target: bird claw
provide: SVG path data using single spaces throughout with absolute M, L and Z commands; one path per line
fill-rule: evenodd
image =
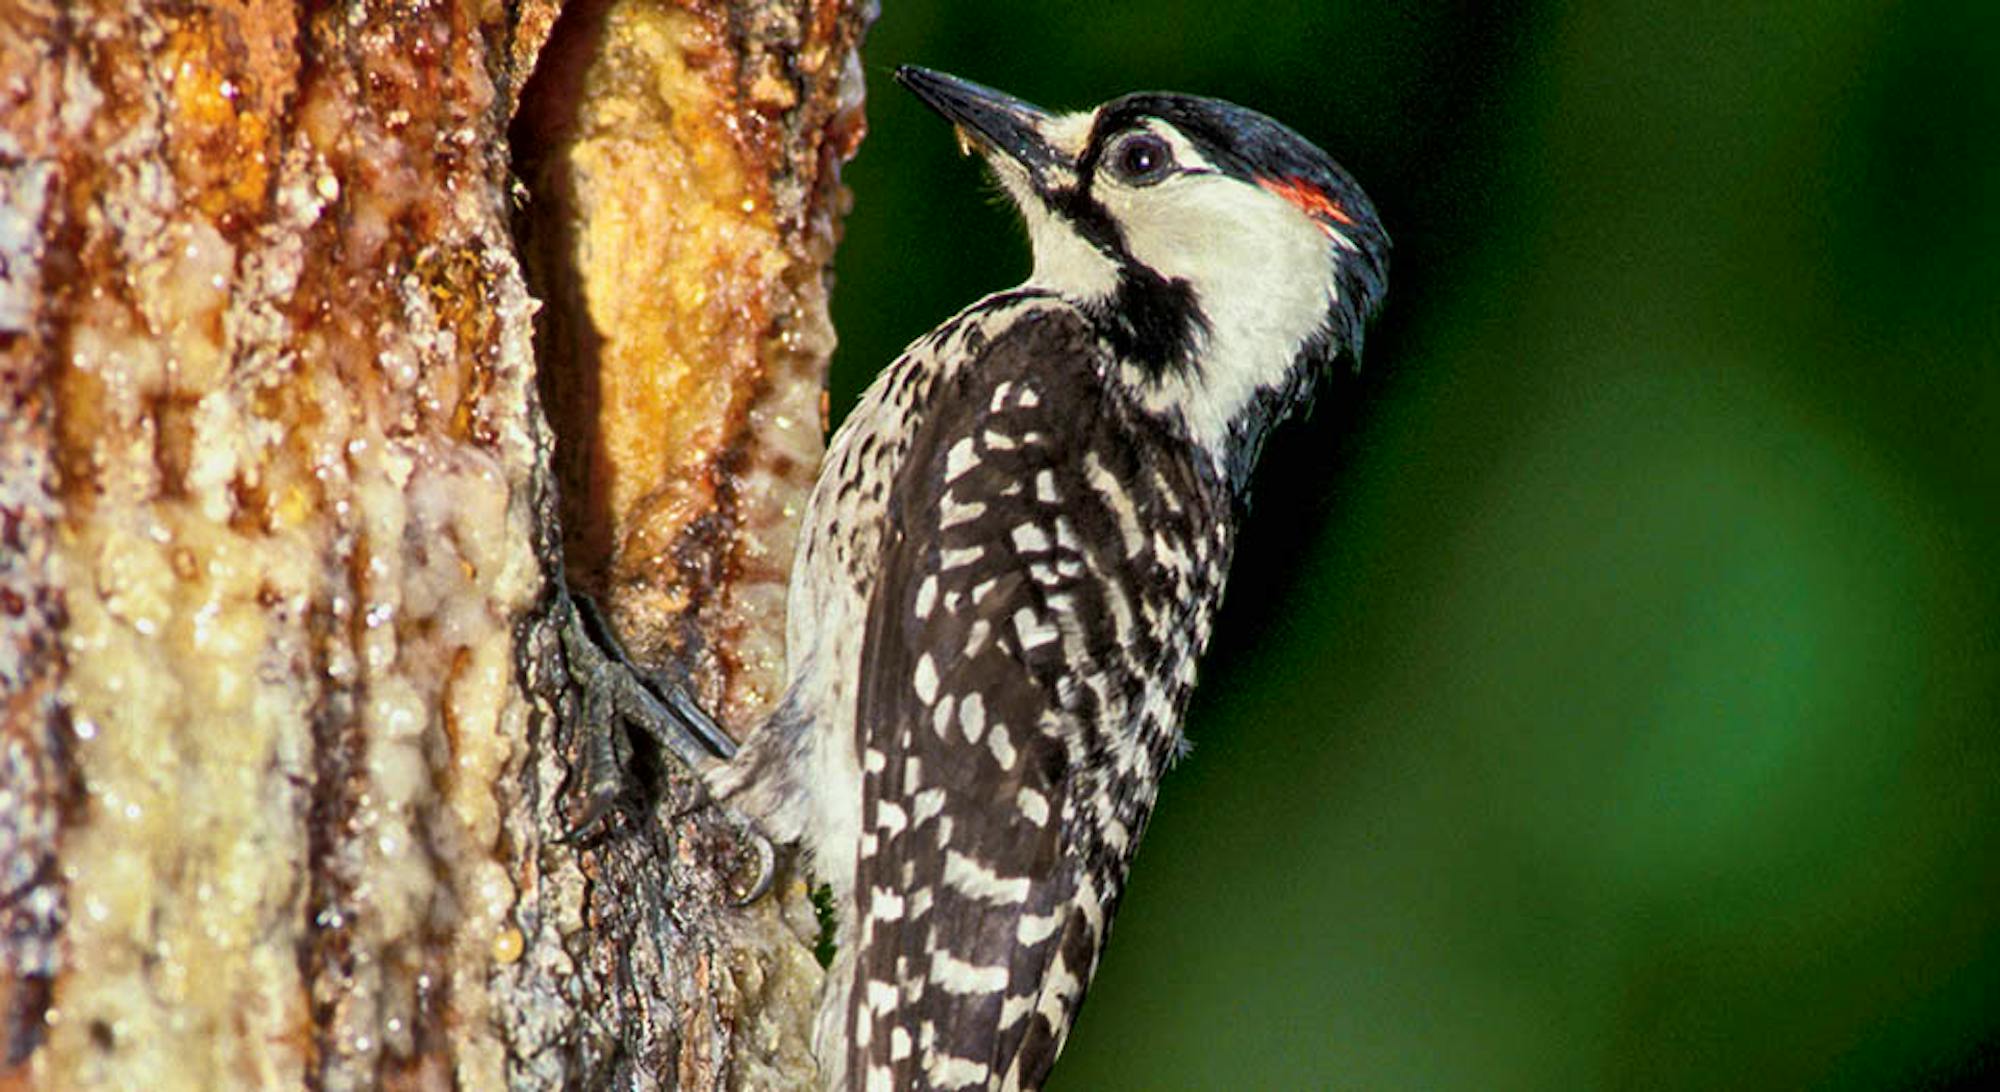
M 730 760 L 738 750 L 735 741 L 721 729 L 680 681 L 636 666 L 592 599 L 563 590 L 561 637 L 570 672 L 585 692 L 587 714 L 596 715 L 600 724 L 616 719 L 647 734 L 691 770 L 699 773 L 714 762 Z
M 776 852 L 773 843 L 749 820 L 729 810 L 728 814 L 755 859 L 755 871 L 748 884 L 738 891 L 732 891 L 733 904 L 739 908 L 754 904 L 771 890 L 777 871 Z
M 616 702 L 603 676 L 604 663 L 592 663 L 593 670 L 581 674 L 575 670 L 580 658 L 577 650 L 570 648 L 572 637 L 566 626 L 564 638 L 574 676 L 582 692 L 584 737 L 580 757 L 579 775 L 583 802 L 580 816 L 556 840 L 563 844 L 580 844 L 601 826 L 626 788 L 625 770 L 631 756 L 630 740 L 614 723 Z
M 591 599 L 562 590 L 561 638 L 571 677 L 581 689 L 586 736 L 581 757 L 582 809 L 576 821 L 557 840 L 568 845 L 582 842 L 600 828 L 624 791 L 633 746 L 621 727 L 639 729 L 696 774 L 734 756 L 737 746 L 681 684 L 659 673 L 646 671 L 633 662 Z M 731 894 L 737 906 L 752 904 L 771 890 L 777 869 L 775 847 L 753 822 L 729 808 L 723 813 L 754 857 L 755 870 L 746 886 Z M 704 788 L 698 807 L 710 803 Z
M 602 783 L 585 780 L 583 804 L 575 821 L 554 838 L 556 844 L 572 846 L 581 845 L 597 833 L 611 813 L 623 788 L 622 781 L 614 780 Z
M 584 804 L 579 819 L 562 837 L 572 843 L 589 835 L 613 808 L 626 786 L 633 745 L 627 730 L 639 730 L 696 775 L 733 756 L 737 747 L 678 681 L 643 671 L 631 660 L 592 600 L 563 588 L 558 590 L 559 631 L 569 676 L 581 693 L 584 734 L 579 773 Z

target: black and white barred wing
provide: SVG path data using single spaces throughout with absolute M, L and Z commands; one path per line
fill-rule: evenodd
M 1076 321 L 1016 324 L 938 392 L 889 499 L 888 541 L 864 642 L 858 713 L 864 787 L 847 1081 L 852 1089 L 1036 1088 L 1046 1078 L 1088 984 L 1173 729 L 1158 724 L 1160 740 L 1141 739 L 1140 676 L 1159 669 L 1162 647 L 1142 633 L 1142 600 L 1159 608 L 1175 590 L 1152 569 L 1147 594 L 1126 585 L 1123 546 L 1143 507 L 1114 478 L 1139 476 L 1145 448 L 1116 409 L 1102 403 L 1089 367 L 1095 347 Z

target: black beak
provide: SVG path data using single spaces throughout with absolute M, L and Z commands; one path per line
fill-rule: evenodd
M 1025 168 L 1038 182 L 1059 159 L 1041 132 L 1050 115 L 1038 107 L 983 85 L 923 68 L 905 65 L 897 68 L 895 79 L 958 129 L 960 133 L 988 151 L 998 151 Z

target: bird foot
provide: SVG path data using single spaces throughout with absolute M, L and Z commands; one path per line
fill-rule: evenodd
M 724 812 L 736 827 L 739 837 L 739 848 L 749 850 L 751 871 L 743 883 L 731 890 L 734 905 L 741 907 L 755 903 L 771 890 L 777 871 L 776 851 L 772 841 L 758 829 L 755 823 L 725 807 Z
M 631 659 L 592 599 L 559 589 L 560 635 L 570 675 L 582 694 L 585 735 L 580 773 L 582 804 L 578 818 L 559 838 L 564 843 L 582 842 L 599 829 L 627 788 L 632 746 L 628 731 L 641 731 L 691 771 L 700 774 L 735 755 L 737 746 L 679 680 L 641 668 Z M 750 851 L 755 870 L 735 892 L 738 906 L 754 902 L 770 889 L 776 872 L 776 849 L 751 820 L 725 807 L 723 813 Z M 710 803 L 705 793 L 696 807 Z

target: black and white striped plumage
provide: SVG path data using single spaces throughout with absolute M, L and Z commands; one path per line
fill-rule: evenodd
M 781 709 L 711 781 L 777 838 L 802 840 L 835 893 L 839 946 L 815 1038 L 829 1089 L 1037 1088 L 1046 1080 L 1091 978 L 1161 775 L 1180 746 L 1180 722 L 1221 595 L 1251 468 L 1268 429 L 1308 400 L 1316 375 L 1357 344 L 1384 284 L 1387 241 L 1359 187 L 1323 153 L 1275 122 L 1224 102 L 1161 94 L 1127 96 L 1083 115 L 1052 116 L 981 86 L 907 68 L 897 76 L 981 149 L 1028 220 L 1037 266 L 1025 286 L 981 300 L 911 347 L 876 380 L 834 439 L 809 506 L 789 599 L 790 686 Z

